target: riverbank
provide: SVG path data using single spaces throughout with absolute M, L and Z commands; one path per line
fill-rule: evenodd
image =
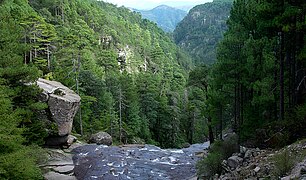
M 273 149 L 269 149 L 261 150 L 257 148 L 252 148 L 240 147 L 240 152 L 232 154 L 232 156 L 222 162 L 222 169 L 223 173 L 220 175 L 215 175 L 214 179 L 224 180 L 229 179 L 275 179 L 288 180 L 293 179 L 306 180 L 306 139 L 304 139 L 278 150 Z

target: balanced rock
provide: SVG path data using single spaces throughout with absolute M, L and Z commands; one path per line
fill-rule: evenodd
M 43 117 L 42 119 L 45 119 L 52 128 L 49 130 L 49 134 L 54 140 L 54 137 L 62 137 L 67 142 L 68 136 L 71 132 L 73 123 L 73 119 L 77 112 L 79 108 L 81 99 L 79 95 L 74 92 L 67 87 L 63 85 L 59 82 L 46 80 L 39 78 L 36 83 L 43 91 L 40 96 L 39 100 L 48 104 L 48 109 L 41 113 Z M 63 143 L 60 139 L 58 145 Z M 57 145 L 53 143 L 52 141 L 52 145 Z M 52 130 L 52 135 L 51 133 Z
M 105 145 L 110 146 L 112 143 L 112 138 L 108 133 L 104 132 L 99 132 L 97 133 L 92 135 L 89 141 L 91 142 L 89 143 L 95 143 L 99 145 Z

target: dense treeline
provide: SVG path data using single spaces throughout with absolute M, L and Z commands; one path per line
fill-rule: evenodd
M 306 57 L 305 34 L 306 26 L 305 22 L 306 3 L 303 1 L 261 1 L 235 0 L 228 23 L 228 29 L 217 49 L 217 61 L 211 68 L 205 67 L 199 67 L 192 71 L 195 76 L 189 76 L 199 84 L 205 85 L 207 95 L 206 99 L 208 112 L 207 117 L 212 119 L 211 135 L 211 139 L 215 138 L 218 134 L 222 138 L 222 130 L 225 126 L 230 127 L 238 134 L 242 143 L 270 146 L 281 146 L 298 138 L 305 137 L 306 121 L 305 115 L 306 110 L 305 101 L 305 67 Z M 202 76 L 203 82 L 199 81 Z M 210 69 L 208 74 L 206 69 Z
M 211 67 L 204 66 L 198 67 L 191 72 L 190 77 L 194 83 L 205 88 L 206 98 L 206 118 L 212 121 L 208 124 L 211 143 L 216 139 L 221 139 L 213 144 L 209 155 L 197 164 L 199 176 L 205 175 L 211 177 L 222 172 L 222 161 L 240 150 L 238 144 L 249 146 L 278 148 L 302 138 L 306 138 L 306 110 L 305 93 L 306 87 L 305 83 L 306 43 L 306 2 L 301 0 L 294 1 L 290 0 L 263 0 L 259 1 L 249 0 L 235 0 L 227 23 L 228 27 L 223 39 L 219 44 L 217 50 L 217 62 Z M 223 141 L 222 130 L 226 127 L 232 129 L 238 136 L 233 135 Z
M 227 30 L 226 22 L 229 16 L 232 5 L 232 0 L 220 0 L 218 1 L 214 0 L 213 2 L 198 5 L 191 9 L 188 14 L 177 26 L 173 34 L 174 39 L 177 44 L 183 49 L 187 51 L 191 55 L 194 60 L 196 64 L 213 64 L 216 60 L 216 47 L 220 40 L 222 40 L 224 32 Z
M 5 1 L 1 3 L 0 10 L 0 80 L 0 179 L 41 179 L 41 173 L 39 168 L 35 166 L 37 160 L 41 158 L 40 153 L 37 153 L 37 148 L 33 145 L 42 143 L 37 140 L 35 144 L 29 140 L 31 130 L 24 127 L 31 122 L 38 122 L 34 112 L 45 107 L 44 105 L 35 101 L 35 98 L 38 92 L 37 88 L 31 85 L 25 86 L 26 83 L 32 82 L 40 75 L 37 67 L 33 65 L 24 65 L 24 52 L 30 48 L 26 44 L 22 43 L 24 32 L 19 20 L 21 14 L 29 14 L 33 12 L 31 8 L 23 1 L 17 1 L 15 4 L 10 1 Z M 37 131 L 38 135 L 41 132 Z

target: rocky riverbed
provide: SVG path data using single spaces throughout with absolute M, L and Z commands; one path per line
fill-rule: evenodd
M 208 148 L 209 143 L 202 144 L 196 144 L 192 145 L 188 148 L 180 149 L 162 149 L 153 145 L 133 146 L 125 146 L 121 147 L 115 146 L 93 145 L 87 145 L 76 148 L 72 151 L 75 154 L 73 158 L 74 166 L 74 174 L 77 179 L 91 180 L 92 179 L 106 179 L 110 180 L 115 179 L 123 179 L 121 180 L 134 179 L 138 180 L 147 179 L 154 179 L 158 180 L 173 179 L 190 179 L 196 176 L 196 170 L 195 166 L 196 162 L 205 151 L 204 149 Z

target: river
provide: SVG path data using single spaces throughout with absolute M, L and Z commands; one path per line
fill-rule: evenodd
M 109 180 L 118 180 L 116 179 L 125 180 L 131 179 L 138 180 L 146 180 L 150 179 L 158 180 L 173 179 L 178 180 L 190 179 L 196 175 L 196 169 L 195 167 L 196 161 L 200 159 L 196 154 L 208 148 L 209 144 L 208 142 L 201 144 L 194 144 L 187 148 L 179 149 L 162 149 L 156 146 L 150 145 L 146 145 L 143 147 L 121 147 L 115 146 L 93 145 L 87 145 L 79 147 L 73 150 L 74 155 L 73 160 L 75 167 L 74 172 L 77 179 L 88 180 L 104 179 Z

